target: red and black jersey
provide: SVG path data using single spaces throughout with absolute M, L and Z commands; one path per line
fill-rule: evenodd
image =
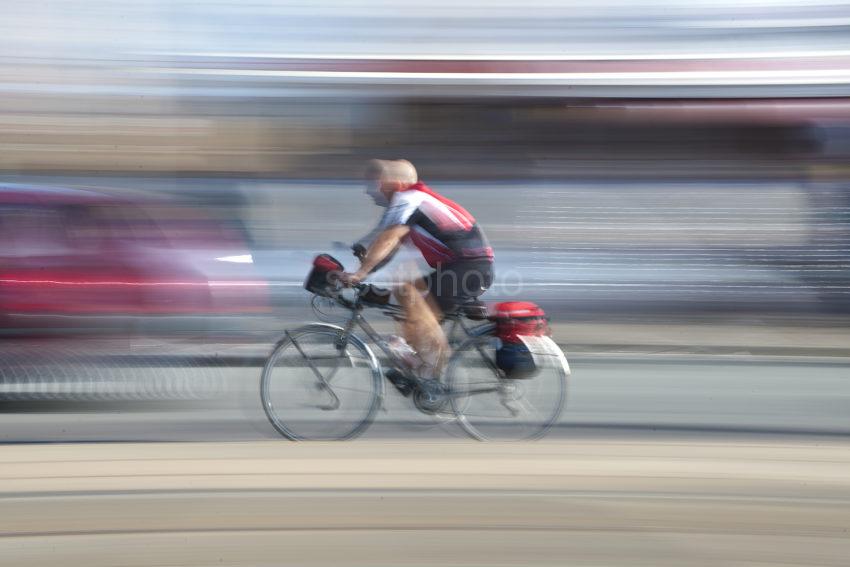
M 424 184 L 420 182 L 407 189 L 395 193 L 378 226 L 380 230 L 399 225 L 407 225 L 412 228 L 408 238 L 418 248 L 429 265 L 433 267 L 443 264 L 449 264 L 462 260 L 482 259 L 493 260 L 493 251 L 474 217 L 460 205 L 433 191 Z

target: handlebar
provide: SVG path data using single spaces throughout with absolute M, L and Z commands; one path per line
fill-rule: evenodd
M 336 299 L 345 305 L 350 307 L 360 305 L 361 302 L 374 305 L 386 305 L 389 303 L 390 289 L 381 288 L 369 283 L 361 282 L 349 285 L 344 287 L 355 290 L 357 298 L 353 301 L 344 298 L 340 295 L 337 295 Z

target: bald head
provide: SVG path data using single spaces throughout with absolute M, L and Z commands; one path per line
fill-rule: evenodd
M 406 189 L 418 182 L 418 174 L 412 163 L 406 160 L 386 160 L 372 159 L 367 164 L 365 175 L 368 187 L 367 192 L 379 206 L 387 206 L 395 192 Z
M 366 174 L 368 178 L 375 180 L 380 180 L 386 182 L 395 182 L 403 184 L 408 187 L 418 182 L 418 175 L 416 170 L 412 163 L 406 160 L 401 159 L 397 160 L 385 160 L 373 159 L 368 162 Z

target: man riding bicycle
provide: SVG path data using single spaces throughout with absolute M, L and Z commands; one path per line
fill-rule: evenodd
M 367 193 L 376 204 L 387 209 L 370 236 L 375 235 L 362 258 L 360 268 L 354 273 L 341 274 L 343 282 L 353 284 L 361 282 L 403 243 L 413 244 L 420 252 L 433 271 L 425 277 L 400 282 L 393 291 L 405 313 L 401 334 L 422 360 L 420 366 L 413 369 L 421 379 L 438 378 L 450 354 L 447 340 L 440 323 L 444 313 L 479 296 L 491 286 L 493 278 L 493 251 L 474 217 L 458 204 L 435 192 L 420 181 L 413 165 L 405 160 L 371 160 L 366 171 Z

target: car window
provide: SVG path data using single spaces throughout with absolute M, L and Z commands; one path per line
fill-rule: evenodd
M 65 222 L 65 215 L 57 208 L 38 206 L 0 206 L 0 256 L 7 257 L 16 257 L 62 255 L 72 252 L 73 248 L 67 238 Z

